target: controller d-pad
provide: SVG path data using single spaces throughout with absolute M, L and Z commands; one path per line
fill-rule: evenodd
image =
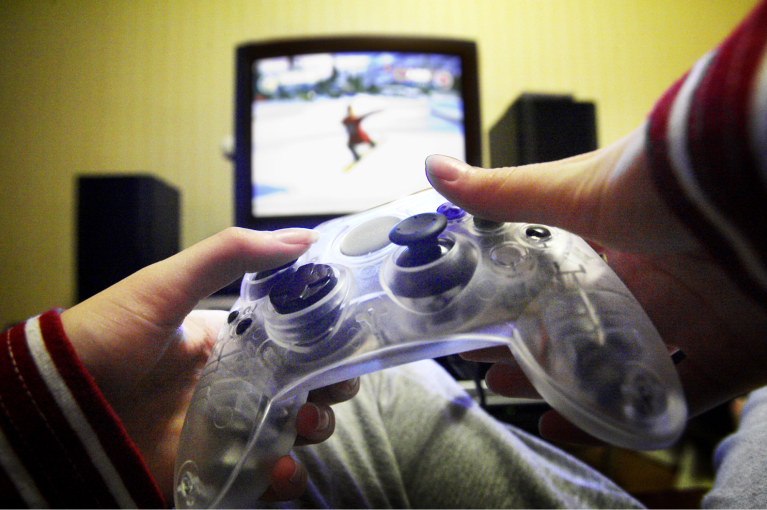
M 281 314 L 294 313 L 303 310 L 316 303 L 329 294 L 337 283 L 337 278 L 332 268 L 324 264 L 314 264 L 310 263 L 300 267 L 293 273 L 288 274 L 271 288 L 269 297 L 274 309 Z

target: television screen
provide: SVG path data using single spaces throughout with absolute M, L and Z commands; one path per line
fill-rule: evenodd
M 238 72 L 236 150 L 237 174 L 237 224 L 253 228 L 275 228 L 292 225 L 310 226 L 328 218 L 372 207 L 428 187 L 423 165 L 425 157 L 438 152 L 480 165 L 476 52 L 474 43 L 434 39 L 386 38 L 339 38 L 335 39 L 310 39 L 249 44 L 238 47 Z

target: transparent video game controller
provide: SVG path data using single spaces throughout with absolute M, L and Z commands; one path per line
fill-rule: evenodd
M 665 346 L 648 317 L 606 262 L 582 238 L 545 225 L 494 222 L 471 216 L 430 189 L 368 211 L 327 222 L 317 227 L 321 240 L 294 263 L 269 271 L 245 275 L 239 295 L 206 365 L 191 402 L 181 436 L 174 477 L 176 507 L 245 507 L 253 504 L 268 488 L 270 472 L 278 459 L 290 452 L 296 436 L 295 418 L 309 391 L 391 366 L 498 345 L 507 345 L 540 395 L 566 418 L 598 439 L 635 450 L 666 447 L 678 438 L 686 424 L 687 410 L 679 378 Z

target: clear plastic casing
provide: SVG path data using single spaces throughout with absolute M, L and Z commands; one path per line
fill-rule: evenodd
M 265 492 L 274 462 L 290 451 L 295 438 L 295 417 L 309 390 L 395 365 L 497 345 L 507 345 L 541 396 L 570 421 L 606 442 L 633 449 L 657 449 L 673 443 L 685 427 L 687 412 L 680 381 L 666 348 L 648 317 L 622 282 L 592 248 L 577 236 L 543 225 L 487 222 L 468 215 L 430 189 L 359 214 L 330 221 L 317 227 L 321 240 L 293 265 L 276 272 L 246 275 L 237 301 L 205 367 L 192 400 L 182 432 L 175 473 L 175 502 L 178 507 L 247 507 Z M 387 233 L 393 225 L 416 214 L 440 210 L 448 219 L 446 228 L 435 241 L 438 258 L 413 268 L 401 264 L 403 253 L 413 247 L 390 244 Z M 276 285 L 304 285 L 296 295 L 301 309 L 285 311 L 268 296 Z

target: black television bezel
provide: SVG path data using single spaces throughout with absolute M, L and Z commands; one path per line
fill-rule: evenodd
M 239 227 L 260 230 L 272 230 L 290 227 L 313 227 L 322 222 L 354 211 L 340 212 L 336 214 L 257 217 L 253 215 L 252 200 L 252 65 L 255 60 L 290 55 L 360 51 L 381 51 L 446 54 L 460 56 L 462 64 L 462 94 L 464 109 L 465 160 L 476 167 L 482 164 L 481 124 L 479 98 L 477 46 L 473 41 L 455 39 L 383 36 L 345 36 L 319 38 L 315 37 L 251 42 L 239 45 L 236 50 L 235 75 L 235 149 L 234 153 L 235 173 L 235 224 Z

